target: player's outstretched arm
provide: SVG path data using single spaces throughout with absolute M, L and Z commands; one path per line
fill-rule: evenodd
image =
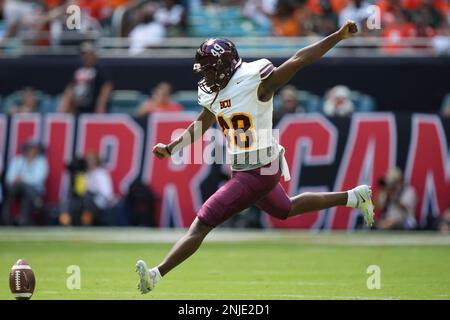
M 339 30 L 319 41 L 298 51 L 280 66 L 266 79 L 261 83 L 258 89 L 258 96 L 260 100 L 265 101 L 269 100 L 277 89 L 283 86 L 302 68 L 316 61 L 339 42 L 344 39 L 348 38 L 357 33 L 357 27 L 354 21 L 347 21 Z
M 160 159 L 163 159 L 171 156 L 173 153 L 178 151 L 186 146 L 191 144 L 205 133 L 207 129 L 211 127 L 215 120 L 215 116 L 208 110 L 204 108 L 200 113 L 195 121 L 190 124 L 188 128 L 184 131 L 182 135 L 168 144 L 159 143 L 154 146 L 152 151 L 154 155 Z

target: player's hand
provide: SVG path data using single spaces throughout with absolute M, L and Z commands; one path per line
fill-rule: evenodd
M 342 26 L 338 32 L 340 34 L 341 38 L 342 39 L 346 39 L 351 37 L 357 33 L 359 31 L 355 22 L 351 20 L 347 20 L 345 24 Z
M 160 143 L 159 143 L 155 145 L 152 150 L 153 154 L 159 159 L 164 159 L 170 157 L 170 154 L 167 149 L 167 145 Z

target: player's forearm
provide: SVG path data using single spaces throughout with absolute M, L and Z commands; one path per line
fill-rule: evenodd
M 272 76 L 263 82 L 263 85 L 259 87 L 258 95 L 260 98 L 271 97 L 273 93 L 287 83 L 298 72 L 304 67 L 314 62 L 320 58 L 340 41 L 344 38 L 340 30 L 311 45 L 301 49 L 274 71 Z
M 211 127 L 215 120 L 215 116 L 209 111 L 204 109 L 200 113 L 195 121 L 186 129 L 181 136 L 171 142 L 167 147 L 170 154 L 172 154 L 189 145 L 193 143 L 201 137 Z
M 332 34 L 313 44 L 299 50 L 292 58 L 297 65 L 299 69 L 312 63 L 319 59 L 343 39 L 342 35 L 338 30 Z
M 167 146 L 169 153 L 172 154 L 195 142 L 197 140 L 203 135 L 203 130 L 201 130 L 202 123 L 199 121 L 194 121 L 183 133 L 183 134 L 174 140 L 170 142 Z

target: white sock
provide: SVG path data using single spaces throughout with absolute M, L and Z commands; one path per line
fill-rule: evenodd
M 348 197 L 346 206 L 348 207 L 355 208 L 357 205 L 357 198 L 355 194 L 353 189 L 348 191 L 347 192 Z
M 162 278 L 162 277 L 160 273 L 158 268 L 157 267 L 153 267 L 155 268 L 150 269 L 150 272 L 154 272 L 156 275 L 155 280 L 154 278 L 155 284 L 161 280 Z

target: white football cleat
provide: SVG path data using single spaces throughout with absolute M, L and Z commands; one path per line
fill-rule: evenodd
M 146 294 L 152 290 L 154 286 L 153 281 L 151 281 L 151 275 L 149 270 L 146 264 L 143 260 L 139 260 L 136 264 L 136 271 L 139 275 L 139 283 L 138 281 L 137 287 L 140 291 L 142 294 Z
M 357 200 L 356 208 L 358 209 L 360 213 L 364 215 L 365 222 L 368 227 L 372 227 L 374 220 L 374 206 L 371 198 L 372 194 L 371 187 L 366 185 L 360 185 L 353 189 L 356 196 Z

